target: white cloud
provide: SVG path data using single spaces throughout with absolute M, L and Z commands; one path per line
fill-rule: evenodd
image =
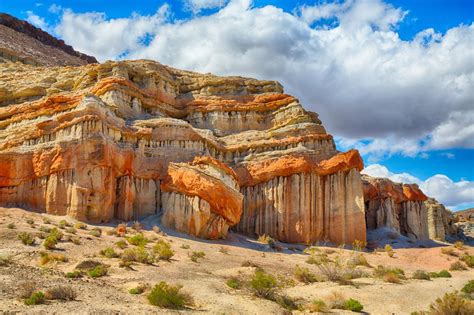
M 62 12 L 63 8 L 59 5 L 53 3 L 48 9 L 48 12 L 55 14 L 58 14 Z
M 418 184 L 423 192 L 429 197 L 433 197 L 451 209 L 459 210 L 465 208 L 474 204 L 474 181 L 470 181 L 462 180 L 455 182 L 446 175 L 438 174 L 432 176 L 424 181 L 408 173 L 393 173 L 386 168 L 386 167 L 379 164 L 373 164 L 366 167 L 362 172 L 363 173 L 375 177 L 383 177 L 388 178 L 395 182 L 412 183 Z
M 186 8 L 194 13 L 198 13 L 203 10 L 207 9 L 211 9 L 220 8 L 224 6 L 228 1 L 229 0 L 184 0 L 185 6 Z
M 50 30 L 49 26 L 45 20 L 45 19 L 35 14 L 31 11 L 27 11 L 27 16 L 26 20 L 33 25 L 45 31 L 49 32 Z
M 396 30 L 408 12 L 378 0 L 353 0 L 302 7 L 290 14 L 274 6 L 254 7 L 252 0 L 232 0 L 214 14 L 206 16 L 194 16 L 185 20 L 166 19 L 168 10 L 161 10 L 152 16 L 133 15 L 129 18 L 111 19 L 100 13 L 75 13 L 69 10 L 63 12 L 60 22 L 55 29 L 62 38 L 78 50 L 96 56 L 100 61 L 124 57 L 153 59 L 175 67 L 224 75 L 242 75 L 277 80 L 284 84 L 287 92 L 297 96 L 306 108 L 318 112 L 328 130 L 347 143 L 351 143 L 375 159 L 397 153 L 413 156 L 425 151 L 458 147 L 474 148 L 474 92 L 474 45 L 474 24 L 453 27 L 443 35 L 430 28 L 421 32 L 412 40 L 401 40 Z M 193 2 L 199 6 L 217 1 Z M 145 36 L 150 39 L 150 43 L 142 43 Z

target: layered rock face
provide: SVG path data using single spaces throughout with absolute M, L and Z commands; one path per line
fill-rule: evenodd
M 416 184 L 407 184 L 395 183 L 385 178 L 374 178 L 363 174 L 363 182 L 364 196 L 366 211 L 366 219 L 367 229 L 374 229 L 382 227 L 389 227 L 404 235 L 416 240 L 426 239 L 430 238 L 428 226 L 428 213 L 424 202 L 428 199 L 418 187 Z
M 427 210 L 429 239 L 435 239 L 444 240 L 447 235 L 457 235 L 457 229 L 454 224 L 455 221 L 453 213 L 446 209 L 443 204 L 441 204 L 433 198 L 428 198 L 424 203 Z
M 22 206 L 38 211 L 71 216 L 90 221 L 126 220 L 161 213 L 164 224 L 197 236 L 209 238 L 224 237 L 230 227 L 251 235 L 266 234 L 283 241 L 302 242 L 325 240 L 347 244 L 356 239 L 365 239 L 365 223 L 362 184 L 359 173 L 363 166 L 357 151 L 338 153 L 331 136 L 327 134 L 316 113 L 305 111 L 297 99 L 284 93 L 280 83 L 236 77 L 218 77 L 173 69 L 152 61 L 127 61 L 71 67 L 44 68 L 5 62 L 0 68 L 0 203 L 5 206 Z

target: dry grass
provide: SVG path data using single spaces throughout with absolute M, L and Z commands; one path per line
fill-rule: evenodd
M 46 290 L 45 295 L 47 299 L 54 300 L 60 300 L 69 301 L 74 300 L 77 298 L 77 294 L 74 289 L 70 286 L 67 286 L 60 285 L 56 286 Z
M 301 267 L 297 265 L 294 272 L 295 277 L 297 280 L 306 284 L 311 283 L 318 282 L 322 281 L 322 279 L 313 273 L 310 272 L 308 268 L 302 267 Z

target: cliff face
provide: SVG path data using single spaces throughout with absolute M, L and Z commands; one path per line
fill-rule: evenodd
M 90 63 L 98 63 L 94 57 L 75 51 L 71 46 L 65 44 L 64 41 L 57 39 L 41 29 L 37 28 L 25 21 L 20 20 L 10 15 L 4 13 L 0 13 L 0 62 L 5 61 L 16 61 L 33 65 L 54 66 L 77 65 L 84 65 Z
M 452 214 L 434 199 L 426 197 L 416 184 L 407 184 L 395 183 L 385 178 L 374 178 L 366 175 L 362 175 L 365 205 L 367 229 L 375 229 L 383 227 L 389 227 L 408 237 L 415 240 L 432 239 L 439 239 L 444 240 L 445 235 L 455 234 L 455 230 L 452 224 L 453 219 Z
M 356 239 L 365 239 L 365 224 L 362 185 L 359 173 L 363 166 L 357 151 L 337 152 L 331 135 L 327 134 L 316 114 L 304 110 L 297 99 L 284 93 L 280 84 L 272 81 L 261 81 L 239 77 L 218 77 L 173 69 L 152 61 L 127 61 L 71 67 L 44 68 L 5 62 L 0 68 L 0 203 L 5 206 L 22 206 L 38 211 L 71 216 L 90 221 L 129 220 L 151 214 L 160 214 L 164 224 L 182 231 L 205 238 L 224 238 L 230 226 L 248 234 L 267 234 L 282 241 L 301 242 L 324 240 L 347 244 Z

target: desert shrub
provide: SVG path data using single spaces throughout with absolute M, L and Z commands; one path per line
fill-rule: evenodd
M 474 293 L 474 280 L 470 280 L 462 289 L 461 291 L 464 293 L 469 294 L 470 294 Z
M 31 246 L 35 244 L 35 240 L 34 236 L 30 233 L 25 232 L 21 232 L 18 236 L 18 238 L 24 245 L 28 245 Z
M 157 233 L 155 234 L 165 235 L 165 234 L 161 229 L 161 228 L 155 225 L 152 228 L 153 232 Z
M 303 253 L 307 254 L 312 255 L 318 252 L 322 252 L 320 251 L 322 250 L 315 246 L 311 246 L 306 248 L 303 250 Z
M 371 267 L 366 258 L 363 254 L 359 253 L 360 254 L 353 255 L 350 257 L 347 263 L 348 265 L 353 266 L 362 266 Z
M 454 271 L 458 271 L 467 270 L 466 266 L 460 261 L 456 261 L 458 262 L 455 262 L 450 265 L 450 269 L 448 270 Z
M 65 231 L 68 233 L 72 234 L 76 234 L 77 232 L 77 230 L 73 227 L 67 227 Z
M 75 270 L 71 272 L 67 272 L 65 275 L 66 278 L 75 279 L 80 278 L 84 275 L 83 274 L 81 271 Z
M 430 272 L 429 274 L 431 278 L 451 278 L 452 276 L 447 270 L 443 270 L 439 272 Z
M 463 298 L 457 291 L 452 293 L 447 293 L 441 298 L 437 298 L 430 306 L 430 315 L 457 315 L 470 314 L 474 314 L 474 306 L 472 302 L 468 300 Z
M 141 232 L 142 231 L 144 227 L 143 224 L 142 224 L 138 221 L 134 221 L 132 224 L 131 228 L 138 232 Z
M 39 291 L 32 293 L 30 297 L 25 299 L 24 302 L 27 306 L 34 305 L 43 304 L 45 301 L 45 296 L 43 292 Z
M 144 293 L 147 288 L 147 285 L 142 283 L 143 284 L 140 284 L 136 287 L 130 289 L 129 292 L 130 294 L 137 295 Z
M 391 283 L 399 283 L 401 282 L 400 278 L 398 274 L 393 272 L 388 272 L 384 274 L 382 278 L 383 280 L 383 281 Z
M 318 254 L 312 254 L 311 256 L 307 258 L 306 263 L 310 264 L 319 265 L 326 264 L 333 261 L 324 253 L 320 253 Z
M 130 237 L 126 237 L 126 241 L 127 240 L 129 244 L 137 246 L 144 246 L 150 241 L 141 233 L 139 233 L 135 235 Z
M 249 267 L 260 268 L 259 265 L 249 260 L 245 260 L 247 261 L 242 262 L 241 267 Z
M 205 253 L 201 251 L 193 251 L 189 256 L 191 260 L 191 261 L 196 262 L 198 262 L 198 259 L 204 258 L 205 257 Z
M 27 220 L 26 218 L 26 223 L 30 225 L 34 225 L 34 223 L 35 223 L 33 219 L 29 218 Z
M 363 251 L 366 246 L 367 246 L 367 242 L 363 240 L 357 240 L 356 238 L 352 244 L 353 251 L 354 250 L 359 251 Z
M 258 237 L 258 241 L 264 244 L 272 245 L 275 244 L 275 240 L 271 237 L 269 235 L 263 234 Z
M 121 259 L 123 263 L 137 262 L 147 264 L 152 264 L 154 260 L 154 258 L 145 248 L 141 247 L 133 247 L 135 248 L 131 248 L 125 249 L 121 255 Z
M 92 278 L 96 278 L 104 276 L 108 274 L 108 267 L 105 265 L 101 264 L 88 271 L 87 274 Z
M 321 281 L 316 275 L 310 272 L 308 268 L 301 267 L 297 265 L 294 272 L 295 278 L 299 281 L 307 284 L 310 283 Z
M 181 292 L 182 286 L 178 285 L 176 286 L 170 285 L 163 281 L 158 284 L 154 286 L 147 298 L 150 304 L 164 308 L 177 309 L 184 308 L 182 307 L 193 305 L 193 300 L 191 296 L 187 293 Z
M 464 245 L 463 241 L 459 240 L 454 243 L 454 247 L 460 250 L 464 249 Z
M 223 254 L 227 254 L 229 253 L 229 249 L 222 246 L 219 248 L 219 252 Z
M 45 265 L 51 262 L 66 262 L 68 261 L 67 257 L 63 254 L 58 253 L 54 253 L 40 252 L 40 257 L 39 264 L 41 265 Z
M 441 253 L 443 254 L 457 257 L 458 255 L 457 251 L 456 253 L 454 249 L 455 248 L 449 247 L 444 247 L 442 248 L 441 249 Z
M 24 299 L 31 297 L 31 295 L 35 292 L 37 288 L 37 284 L 35 282 L 31 281 L 25 281 L 19 283 L 17 290 L 18 297 Z
M 393 257 L 394 256 L 394 252 L 392 246 L 388 244 L 386 244 L 384 248 L 384 250 L 387 254 L 389 257 Z
M 332 292 L 328 299 L 330 308 L 335 309 L 345 309 L 345 302 L 346 300 L 343 294 L 339 292 Z
M 325 313 L 329 312 L 329 309 L 327 305 L 324 301 L 320 299 L 315 299 L 317 300 L 313 300 L 306 308 L 311 312 L 316 312 Z
M 98 266 L 102 265 L 102 263 L 98 261 L 90 260 L 85 260 L 76 265 L 75 269 L 79 270 L 80 271 L 88 271 L 93 269 Z
M 118 248 L 123 249 L 127 248 L 128 246 L 127 242 L 123 241 L 124 240 L 120 240 L 115 243 L 115 244 Z
M 1 255 L 0 256 L 0 266 L 7 266 L 11 264 L 12 262 L 12 260 L 11 256 Z
M 258 296 L 269 299 L 273 297 L 277 287 L 277 281 L 274 276 L 268 274 L 263 271 L 257 270 L 250 283 L 253 293 Z
M 125 236 L 127 232 L 127 228 L 126 224 L 122 223 L 118 224 L 115 230 L 116 230 L 116 234 L 121 237 L 123 237 Z
M 74 289 L 70 286 L 59 285 L 57 286 L 56 286 L 46 290 L 45 295 L 46 298 L 52 300 L 63 300 L 68 301 L 75 300 L 77 296 L 77 294 Z
M 154 245 L 153 250 L 154 254 L 155 254 L 157 259 L 162 260 L 168 260 L 168 262 L 175 253 L 171 248 L 171 245 L 167 242 L 163 240 L 160 240 Z
M 98 238 L 101 237 L 102 233 L 102 229 L 97 227 L 92 228 L 89 232 L 89 235 L 93 236 Z
M 73 237 L 72 239 L 71 237 L 71 242 L 76 245 L 80 245 L 81 243 L 81 241 L 79 237 Z
M 374 270 L 374 276 L 377 277 L 382 278 L 385 274 L 390 273 L 394 273 L 398 275 L 400 279 L 405 279 L 405 273 L 402 269 L 398 268 L 393 268 L 385 267 L 381 265 L 378 265 Z
M 71 227 L 71 224 L 65 220 L 61 220 L 58 224 L 58 227 L 61 229 L 65 229 L 67 227 Z
M 284 308 L 291 311 L 293 310 L 297 310 L 298 308 L 298 306 L 295 299 L 283 294 L 279 294 L 275 296 L 273 300 L 279 305 Z
M 115 258 L 119 257 L 119 255 L 113 248 L 109 247 L 106 248 L 101 250 L 100 253 L 103 256 L 107 258 Z
M 43 223 L 46 224 L 51 224 L 51 220 L 45 217 L 44 219 L 43 217 Z
M 51 228 L 46 226 L 40 226 L 39 229 L 40 232 L 49 233 L 51 232 Z
M 43 242 L 43 246 L 46 248 L 44 249 L 55 249 L 58 242 L 57 238 L 53 235 L 49 235 L 48 238 L 47 236 Z
M 460 258 L 465 264 L 466 262 L 466 265 L 472 268 L 474 268 L 474 255 L 465 254 Z
M 88 227 L 86 226 L 88 225 L 82 222 L 77 222 L 76 224 L 75 222 L 74 228 L 76 229 L 87 230 Z
M 13 223 L 9 223 L 7 226 L 8 229 L 15 229 L 16 227 L 17 226 Z
M 63 240 L 62 239 L 64 235 L 63 232 L 56 228 L 54 228 L 50 230 L 49 235 L 50 236 L 56 238 L 57 241 Z
M 357 300 L 351 298 L 345 301 L 345 310 L 349 310 L 355 312 L 359 312 L 363 309 L 363 305 Z
M 190 245 L 184 244 L 183 243 L 180 247 L 180 248 L 185 249 L 190 249 Z
M 429 274 L 425 271 L 421 270 L 416 270 L 413 274 L 412 278 L 414 279 L 425 280 L 429 280 L 431 279 Z
M 240 289 L 242 285 L 242 284 L 241 280 L 235 277 L 232 277 L 226 281 L 227 286 L 234 289 Z

